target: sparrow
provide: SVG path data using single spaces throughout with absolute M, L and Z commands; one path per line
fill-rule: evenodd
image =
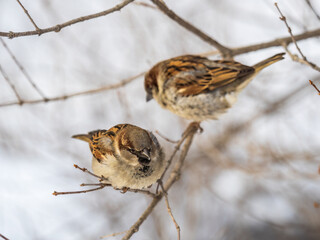
M 236 102 L 238 93 L 247 86 L 252 79 L 263 69 L 268 66 L 283 59 L 284 53 L 279 53 L 252 66 L 247 66 L 232 60 L 210 60 L 204 57 L 193 55 L 186 55 L 173 58 L 160 62 L 154 66 L 146 73 L 144 82 L 145 90 L 147 94 L 146 99 L 148 101 L 154 98 L 162 107 L 184 118 L 196 121 L 201 121 L 209 119 L 217 119 L 220 115 L 224 113 Z
M 88 142 L 93 156 L 92 161 L 92 169 L 95 174 L 108 180 L 107 183 L 111 184 L 116 189 L 142 189 L 150 186 L 160 178 L 165 168 L 165 155 L 157 139 L 152 132 L 130 124 L 119 124 L 107 130 L 100 130 L 92 131 L 87 134 L 82 134 L 71 136 L 74 138 Z

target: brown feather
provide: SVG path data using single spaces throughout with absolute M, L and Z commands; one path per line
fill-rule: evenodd
M 197 95 L 204 92 L 211 91 L 231 83 L 240 78 L 248 76 L 254 73 L 254 68 L 242 64 L 234 61 L 223 61 L 225 60 L 212 61 L 206 58 L 198 56 L 187 55 L 170 59 L 162 63 L 166 65 L 166 80 L 173 80 L 174 84 L 177 89 L 177 93 L 183 96 Z
M 127 124 L 119 124 L 107 130 L 100 130 L 92 131 L 87 134 L 82 134 L 71 136 L 74 138 L 82 140 L 88 142 L 89 144 L 90 149 L 94 157 L 100 162 L 106 159 L 105 155 L 112 155 L 112 150 L 110 147 L 110 143 L 114 141 L 117 132 L 127 126 Z

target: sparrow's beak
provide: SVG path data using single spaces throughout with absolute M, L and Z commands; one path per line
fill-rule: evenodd
M 146 102 L 147 102 L 153 99 L 153 97 L 152 93 L 147 93 L 146 98 Z
M 150 150 L 146 149 L 143 150 L 137 153 L 137 155 L 139 159 L 139 163 L 145 166 L 149 164 L 151 160 L 150 154 Z

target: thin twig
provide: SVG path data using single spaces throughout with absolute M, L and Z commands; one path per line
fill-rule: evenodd
M 10 56 L 18 67 L 22 73 L 33 87 L 43 99 L 45 101 L 47 101 L 47 99 L 43 93 L 36 85 L 24 68 L 17 59 L 11 51 L 5 42 L 1 37 L 0 40 L 2 44 L 7 51 Z
M 178 141 L 173 152 L 167 162 L 166 165 L 165 169 L 160 178 L 158 181 L 158 184 L 156 189 L 156 193 L 158 193 L 159 185 L 159 183 L 162 183 L 164 177 L 172 162 L 174 157 L 179 150 L 181 146 L 187 137 L 190 133 L 191 130 L 191 133 L 194 129 L 195 128 L 200 130 L 201 133 L 203 130 L 201 127 L 199 122 L 193 122 L 189 124 L 189 125 L 184 132 L 181 139 Z
M 19 0 L 17 0 L 17 1 L 24 11 L 32 23 L 36 29 L 38 32 L 39 30 L 39 36 L 41 33 L 40 32 L 41 30 L 36 24 L 26 9 Z
M 312 5 L 310 1 L 311 0 L 306 0 L 307 5 L 309 6 L 312 11 L 318 19 L 319 20 L 320 20 L 320 16 L 316 11 Z
M 293 61 L 298 62 L 302 64 L 303 64 L 307 65 L 311 67 L 315 70 L 320 72 L 320 66 L 319 68 L 316 64 L 309 62 L 311 61 L 307 61 L 301 58 L 297 55 L 292 53 L 288 48 L 286 44 L 283 44 L 283 47 Z
M 61 24 L 51 27 L 45 29 L 41 29 L 41 34 L 54 31 L 59 32 L 63 28 L 77 23 L 106 15 L 119 10 L 130 3 L 135 0 L 126 1 L 108 10 L 98 13 L 77 18 Z M 263 43 L 262 43 L 241 47 L 229 49 L 231 51 L 230 56 L 234 56 L 250 52 L 276 46 L 280 46 L 284 43 L 282 42 L 289 43 L 293 41 L 289 36 L 284 38 L 277 39 Z M 8 37 L 11 38 L 27 36 L 36 35 L 40 33 L 37 31 L 15 32 L 9 31 L 11 32 L 0 32 L 0 36 Z M 298 41 L 314 37 L 320 36 L 320 28 L 312 31 L 307 31 L 301 34 L 295 36 L 295 40 Z
M 309 82 L 317 91 L 320 96 L 320 91 L 314 83 L 310 80 L 309 81 Z
M 87 169 L 86 168 L 82 168 L 75 164 L 74 163 L 74 167 L 81 170 L 82 171 L 87 173 L 97 178 L 101 181 L 108 181 L 108 179 L 102 176 L 99 176 L 93 173 Z
M 90 192 L 95 191 L 102 189 L 108 185 L 102 185 L 99 187 L 95 188 L 86 190 L 76 191 L 60 192 L 54 191 L 52 194 L 55 196 L 59 195 L 72 194 L 77 194 Z
M 13 38 L 25 36 L 39 35 L 50 32 L 58 32 L 62 29 L 77 23 L 100 17 L 107 15 L 114 12 L 119 11 L 124 7 L 134 1 L 135 0 L 127 0 L 123 2 L 110 9 L 97 13 L 77 18 L 71 20 L 57 25 L 52 27 L 37 30 L 33 31 L 17 32 L 11 32 L 13 31 L 7 32 L 0 32 L 0 36 L 7 37 L 11 39 Z
M 105 235 L 106 236 L 101 236 L 100 239 L 111 237 L 113 237 L 124 234 L 125 233 L 129 231 L 127 230 L 125 231 L 119 232 L 111 234 Z
M 278 8 L 278 4 L 275 2 L 274 4 L 276 7 L 281 17 L 280 16 L 280 20 L 282 20 L 285 24 L 291 37 L 292 41 L 295 45 L 301 56 L 304 60 L 308 60 L 306 58 L 299 47 L 292 33 L 291 27 L 288 24 L 286 20 L 286 18 L 282 13 L 279 7 Z
M 294 36 L 292 33 L 292 32 L 291 28 L 287 22 L 286 18 L 281 11 L 277 3 L 274 3 L 280 15 L 280 20 L 282 20 L 285 24 L 291 37 L 292 41 L 294 44 L 296 48 L 300 54 L 302 58 L 300 61 L 298 56 L 295 57 L 292 57 L 294 55 L 292 54 L 289 55 L 293 58 L 291 59 L 298 62 L 303 63 L 307 65 L 320 72 L 320 67 L 319 67 L 315 64 L 307 60 L 306 56 L 303 54 L 299 46 L 298 45 Z M 288 49 L 286 47 L 286 49 L 288 53 Z
M 4 236 L 5 235 L 0 234 L 0 237 L 4 239 L 5 240 L 10 240 Z
M 157 134 L 162 138 L 168 142 L 171 143 L 177 144 L 179 141 L 175 140 L 172 140 L 168 138 L 161 133 L 157 130 L 154 132 Z
M 100 186 L 109 187 L 113 186 L 109 183 L 104 183 L 101 182 L 97 183 L 84 183 L 80 184 L 81 187 L 88 186 Z
M 162 189 L 164 195 L 167 208 L 167 210 L 172 220 L 173 221 L 177 231 L 177 237 L 178 235 L 177 239 L 180 240 L 180 227 L 176 221 L 173 215 L 172 210 L 169 204 L 168 195 L 166 191 L 164 189 L 162 182 L 160 182 L 160 185 Z
M 105 187 L 112 187 L 112 184 L 104 182 L 101 181 L 108 181 L 108 179 L 102 176 L 99 176 L 93 173 L 87 169 L 86 168 L 82 168 L 75 164 L 74 163 L 74 167 L 97 178 L 98 178 L 100 182 L 98 183 L 84 183 L 80 184 L 81 187 L 92 186 L 99 186 L 96 188 L 90 189 L 88 190 L 78 191 L 58 192 L 54 191 L 53 195 L 72 194 L 84 193 L 94 191 L 99 190 Z M 151 197 L 155 197 L 157 195 L 147 190 L 139 189 L 126 189 L 125 193 L 126 192 L 141 193 L 147 195 Z M 124 189 L 119 189 L 113 188 L 116 190 L 120 190 L 122 191 Z
M 0 71 L 2 75 L 7 82 L 10 86 L 16 96 L 18 100 L 16 103 L 18 105 L 22 105 L 23 102 L 14 85 L 10 80 L 8 76 L 4 71 L 1 66 L 0 64 Z
M 174 12 L 168 8 L 166 4 L 161 0 L 151 0 L 160 10 L 170 18 L 180 25 L 200 38 L 214 47 L 218 49 L 223 57 L 231 57 L 231 50 L 218 42 L 188 22 L 180 17 Z
M 187 134 L 183 134 L 182 138 L 179 140 L 175 147 L 173 152 L 166 163 L 166 165 L 165 169 L 160 178 L 157 182 L 162 182 L 164 177 L 172 162 L 176 154 L 179 150 L 181 146 L 185 140 L 188 135 Z M 156 193 L 158 193 L 159 185 L 159 183 L 158 184 L 156 189 Z
M 0 104 L 0 107 L 10 106 L 14 105 L 31 104 L 44 103 L 48 102 L 65 100 L 73 97 L 97 93 L 105 91 L 122 87 L 142 76 L 144 75 L 144 72 L 135 76 L 125 79 L 118 83 L 104 86 L 99 88 L 90 90 L 82 91 L 67 95 L 50 98 L 46 98 L 46 100 L 42 99 L 34 100 L 25 100 L 20 102 L 16 102 L 4 103 Z
M 154 9 L 159 9 L 153 5 L 147 3 L 141 2 L 135 2 L 132 4 L 137 5 L 149 8 Z
M 232 55 L 233 56 L 255 51 L 264 49 L 272 47 L 281 46 L 283 45 L 283 43 L 289 44 L 289 43 L 293 42 L 291 37 L 282 37 L 284 38 L 280 38 L 266 42 L 251 45 L 242 47 L 234 48 L 231 49 Z M 295 40 L 299 41 L 307 39 L 314 37 L 319 37 L 320 35 L 320 29 L 316 29 L 314 30 L 305 32 L 294 36 Z
M 185 142 L 179 158 L 171 172 L 171 173 L 168 179 L 164 185 L 164 190 L 167 192 L 175 182 L 179 179 L 182 167 L 187 154 L 191 144 L 194 136 L 198 129 L 196 125 L 193 125 L 191 130 L 188 132 L 188 136 L 186 136 Z M 155 196 L 152 201 L 147 208 L 139 218 L 130 228 L 126 234 L 122 239 L 122 240 L 126 240 L 130 239 L 133 234 L 139 230 L 139 228 L 146 219 L 151 213 L 156 205 L 159 203 L 163 196 L 163 193 Z

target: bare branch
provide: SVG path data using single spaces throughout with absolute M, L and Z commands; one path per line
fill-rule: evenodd
M 109 185 L 102 185 L 96 188 L 86 190 L 78 191 L 74 191 L 62 192 L 58 192 L 54 191 L 52 194 L 55 196 L 60 195 L 70 194 L 74 194 L 85 193 L 95 191 L 102 189 L 107 186 Z
M 0 233 L 0 237 L 4 239 L 5 240 L 10 240 L 4 236 L 1 234 Z
M 283 47 L 288 54 L 290 56 L 293 61 L 298 62 L 302 64 L 303 64 L 307 65 L 311 67 L 315 70 L 320 72 L 320 67 L 319 67 L 313 63 L 312 63 L 309 61 L 307 61 L 301 58 L 297 55 L 292 53 L 291 52 L 288 48 L 286 44 L 283 44 Z
M 99 190 L 105 187 L 112 187 L 112 186 L 108 181 L 108 179 L 103 176 L 99 176 L 93 173 L 87 169 L 86 168 L 82 168 L 75 164 L 74 163 L 74 167 L 99 179 L 99 183 L 84 183 L 80 184 L 81 187 L 90 186 L 97 186 L 99 187 L 87 190 L 78 191 L 58 192 L 54 191 L 53 194 L 53 195 L 58 196 L 56 195 L 71 194 L 85 193 L 94 191 Z M 125 191 L 122 190 L 124 189 L 119 189 L 113 188 L 116 190 L 120 190 L 124 192 L 121 193 L 130 192 L 137 193 L 141 193 L 147 195 L 151 197 L 155 197 L 157 195 L 147 190 L 135 189 L 127 189 L 126 187 Z
M 317 71 L 319 71 L 320 73 L 320 68 L 315 64 L 307 60 L 306 56 L 303 54 L 296 41 L 294 35 L 293 37 L 292 31 L 289 25 L 286 20 L 286 18 L 281 11 L 276 2 L 275 5 L 277 9 L 280 14 L 280 20 L 282 20 L 285 24 L 291 37 L 292 41 L 296 47 L 302 58 L 302 60 L 298 60 L 300 59 L 296 56 L 295 58 L 291 53 L 289 53 L 287 47 L 286 49 L 287 51 L 293 60 L 308 65 Z
M 166 4 L 161 0 L 151 0 L 160 10 L 170 18 L 189 31 L 193 33 L 209 44 L 218 49 L 223 57 L 231 57 L 231 53 L 230 49 L 224 46 L 203 32 L 191 24 L 180 17 L 178 15 L 168 8 Z
M 295 45 L 300 54 L 305 61 L 306 59 L 306 58 L 297 44 L 297 43 L 292 33 L 292 31 L 286 20 L 286 18 L 282 13 L 277 3 L 274 3 L 277 9 L 280 14 L 280 20 L 282 20 L 285 24 L 292 39 L 292 41 Z
M 320 96 L 320 91 L 314 83 L 310 80 L 309 81 L 309 82 L 317 91 Z
M 145 7 L 153 9 L 157 9 L 158 11 L 158 8 L 153 5 L 147 3 L 141 2 L 134 2 L 133 4 Z
M 22 105 L 23 102 L 16 89 L 14 85 L 10 80 L 8 76 L 4 71 L 1 66 L 0 64 L 0 71 L 2 75 L 7 82 L 10 86 L 16 96 L 18 100 L 19 101 L 15 103 L 18 105 Z
M 172 220 L 173 221 L 177 231 L 178 240 L 180 240 L 180 227 L 176 221 L 173 215 L 171 208 L 169 204 L 168 195 L 166 191 L 164 189 L 162 182 L 159 183 L 162 189 L 162 191 L 164 195 L 167 208 L 167 210 Z
M 116 11 L 119 11 L 124 7 L 134 1 L 135 0 L 127 0 L 119 4 L 114 7 L 104 11 L 97 13 L 85 16 L 80 17 L 63 23 L 55 26 L 43 29 L 39 29 L 34 31 L 18 32 L 11 32 L 13 31 L 7 32 L 0 32 L 0 36 L 7 37 L 11 39 L 13 38 L 25 36 L 39 35 L 50 32 L 58 32 L 62 29 L 77 23 L 100 17 L 107 15 Z
M 231 49 L 232 53 L 232 56 L 234 56 L 250 52 L 264 49 L 272 47 L 281 46 L 285 43 L 288 44 L 293 42 L 292 38 L 290 37 L 283 37 L 285 38 L 281 38 L 266 42 L 237 48 L 233 48 Z M 297 35 L 294 36 L 295 40 L 298 41 L 303 40 L 314 37 L 319 37 L 320 35 L 320 29 L 318 29 L 311 31 L 307 31 L 301 34 Z
M 154 132 L 157 134 L 162 138 L 168 142 L 176 144 L 180 141 L 178 141 L 172 140 L 168 138 L 161 133 L 157 130 Z
M 170 188 L 179 178 L 181 170 L 182 167 L 187 154 L 195 134 L 198 130 L 197 125 L 193 124 L 194 125 L 190 124 L 188 128 L 190 128 L 190 130 L 187 135 L 179 159 L 172 170 L 170 175 L 168 179 L 164 185 L 164 190 L 167 192 Z M 139 230 L 139 228 L 146 219 L 151 213 L 156 205 L 159 203 L 163 196 L 164 192 L 161 192 L 161 193 L 155 196 L 152 201 L 147 208 L 140 217 L 131 227 L 126 234 L 122 239 L 122 240 L 126 240 L 130 239 L 133 234 Z
M 194 126 L 193 127 L 194 123 L 190 123 L 190 124 L 187 128 L 183 134 L 181 139 L 178 141 L 175 147 L 173 152 L 167 162 L 166 165 L 165 169 L 160 178 L 160 179 L 157 181 L 162 182 L 163 179 L 173 160 L 176 154 L 179 150 L 181 146 L 185 140 L 189 133 L 190 129 L 192 130 Z M 158 193 L 159 185 L 161 184 L 158 184 L 156 189 L 156 193 Z M 200 128 L 200 125 L 197 126 L 195 126 Z
M 2 44 L 15 63 L 26 78 L 33 87 L 43 99 L 45 101 L 47 101 L 47 99 L 41 90 L 39 89 L 31 78 L 30 76 L 23 67 L 11 51 L 5 42 L 1 37 L 0 40 Z
M 36 24 L 26 9 L 19 0 L 17 0 L 17 1 L 28 17 L 29 19 L 36 29 L 37 31 L 42 31 L 40 29 Z M 41 33 L 39 32 L 39 36 Z
M 91 175 L 92 176 L 93 176 L 99 179 L 99 181 L 108 181 L 108 179 L 102 176 L 99 176 L 93 173 L 85 168 L 82 168 L 75 164 L 74 165 L 75 168 L 87 173 Z
M 72 94 L 50 98 L 34 100 L 27 100 L 18 102 L 14 102 L 4 103 L 0 104 L 0 107 L 10 106 L 13 105 L 32 104 L 48 102 L 53 101 L 59 101 L 68 99 L 73 97 L 85 95 L 102 92 L 105 91 L 122 87 L 133 81 L 138 78 L 144 75 L 144 72 L 135 76 L 125 79 L 118 83 L 105 86 L 95 89 L 77 92 Z
M 318 19 L 319 20 L 320 20 L 320 16 L 316 11 L 312 5 L 310 1 L 311 0 L 305 0 L 307 4 Z

